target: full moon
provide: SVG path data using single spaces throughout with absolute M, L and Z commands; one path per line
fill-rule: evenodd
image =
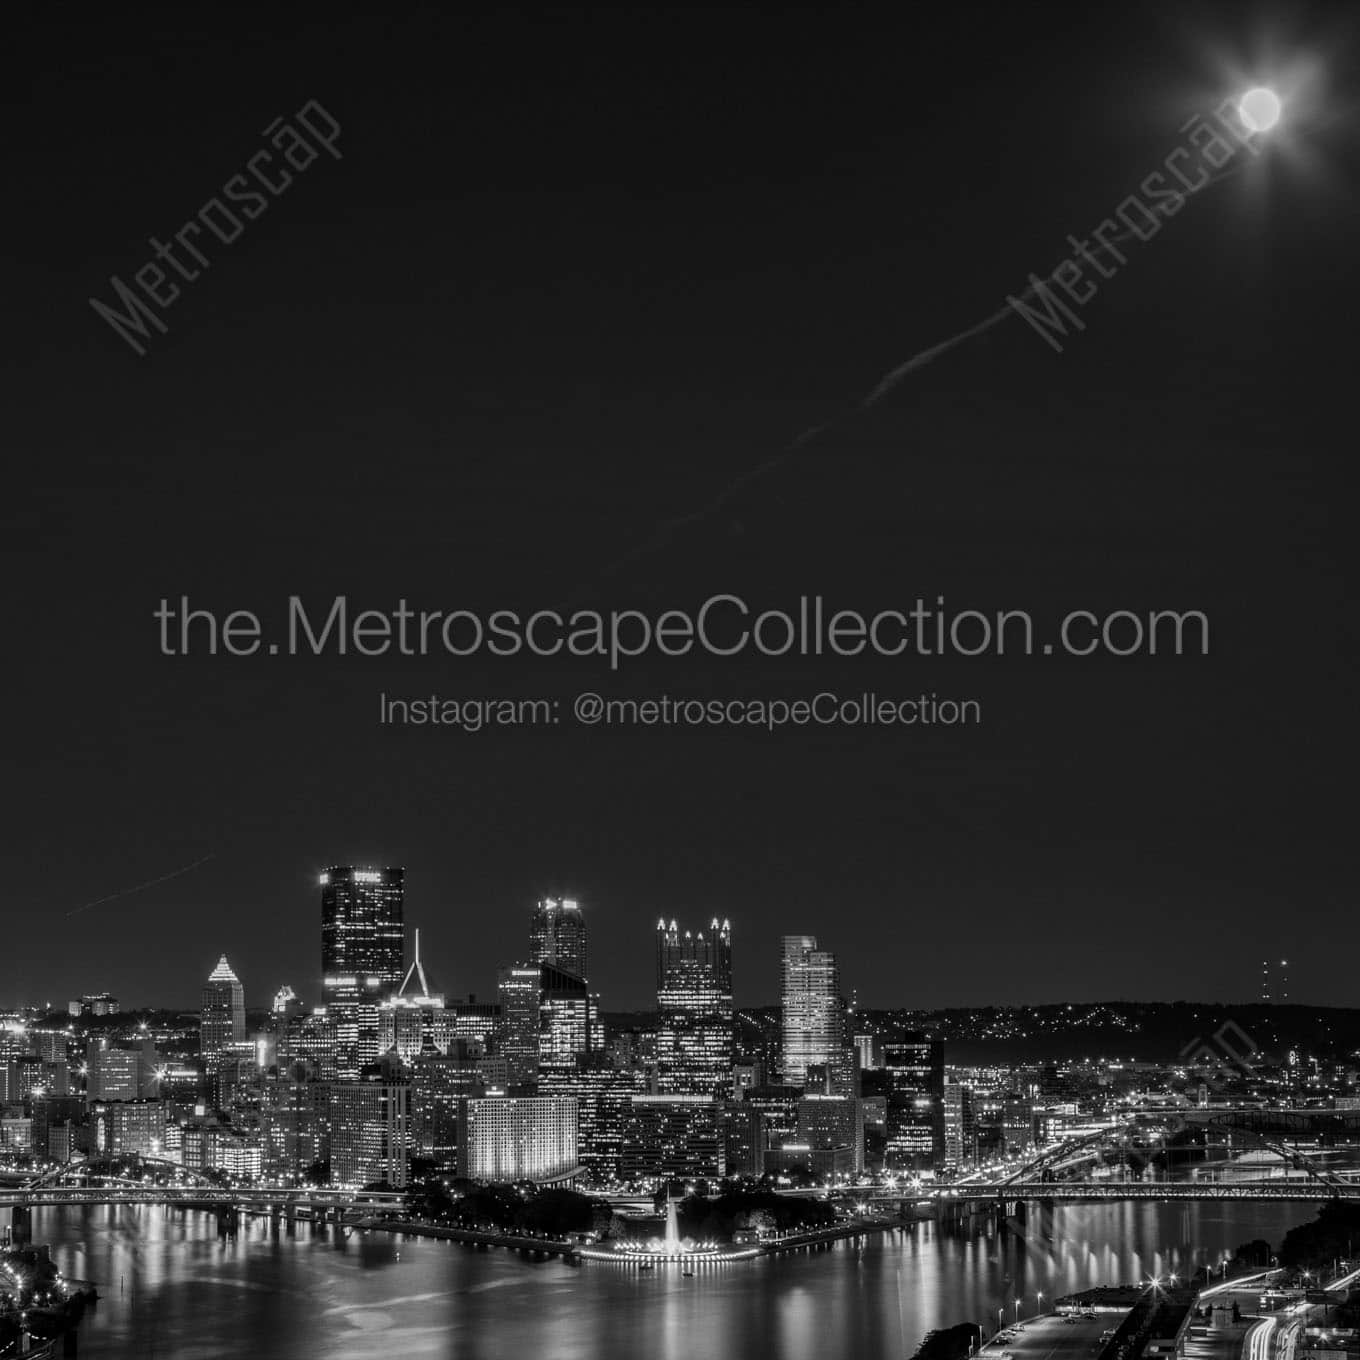
M 1239 102 L 1238 111 L 1243 123 L 1250 132 L 1266 132 L 1277 123 L 1281 115 L 1281 103 L 1277 95 L 1269 88 L 1259 87 L 1247 92 Z

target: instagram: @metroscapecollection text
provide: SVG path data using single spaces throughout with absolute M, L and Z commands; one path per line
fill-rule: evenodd
M 774 697 L 715 699 L 684 698 L 665 694 L 642 698 L 611 698 L 589 690 L 577 695 L 567 709 L 561 701 L 541 698 L 448 698 L 436 693 L 419 697 L 393 697 L 384 692 L 379 695 L 379 723 L 386 726 L 451 727 L 474 733 L 490 727 L 555 726 L 567 718 L 586 727 L 760 728 L 771 731 L 787 727 L 830 726 L 973 726 L 982 722 L 979 700 L 942 697 L 933 692 L 912 697 L 884 698 L 870 691 L 846 697 L 826 690 L 807 698 Z

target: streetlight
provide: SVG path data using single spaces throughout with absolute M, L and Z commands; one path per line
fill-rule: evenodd
M 1044 1296 L 1042 1291 L 1037 1291 L 1038 1308 L 1038 1312 L 1041 1316 L 1043 1312 L 1043 1300 Z

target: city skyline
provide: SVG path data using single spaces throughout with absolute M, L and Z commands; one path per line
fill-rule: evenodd
M 438 1000 L 446 996 L 486 1000 L 499 995 L 509 972 L 521 967 L 526 977 L 540 970 L 540 962 L 505 962 L 518 955 L 529 961 L 537 954 L 550 963 L 544 941 L 545 908 L 566 907 L 570 921 L 569 947 L 584 958 L 593 919 L 589 901 L 582 898 L 530 898 L 524 912 L 525 949 L 516 941 L 513 926 L 507 930 L 501 961 L 493 965 L 489 974 L 444 985 L 449 967 L 431 961 L 427 943 L 422 957 L 422 922 L 403 922 L 405 866 L 378 869 L 374 864 L 344 865 L 343 876 L 357 872 L 361 877 L 394 876 L 397 920 L 389 937 L 382 984 L 386 993 L 432 996 L 427 966 L 439 981 Z M 779 936 L 747 960 L 753 971 L 772 976 L 772 985 L 765 996 L 742 995 L 733 979 L 730 957 L 730 922 L 714 917 L 710 927 L 724 939 L 726 980 L 736 1006 L 775 1006 L 786 1009 L 790 974 L 790 948 L 797 947 L 813 960 L 812 974 L 826 973 L 828 993 L 854 997 L 865 1008 L 925 1010 L 967 1009 L 999 1003 L 993 1001 L 971 1002 L 953 999 L 931 1006 L 908 996 L 877 998 L 864 997 L 856 979 L 842 980 L 837 952 L 817 948 L 817 936 Z M 1296 1004 L 1353 1009 L 1349 1001 L 1330 1002 L 1288 995 L 1289 959 L 1256 960 L 1252 977 L 1245 980 L 1238 996 L 1219 997 L 1199 996 L 1158 997 L 1147 994 L 1119 998 L 1099 989 L 1083 996 L 1037 993 L 1027 1002 L 1016 1002 L 1017 1009 L 1026 1004 L 1052 1005 L 1122 1001 L 1138 1002 L 1199 1001 L 1208 1004 Z M 249 1010 L 268 1009 L 283 989 L 299 1002 L 336 1005 L 335 989 L 325 985 L 326 968 L 335 951 L 333 925 L 322 925 L 321 967 L 308 979 L 302 973 L 260 981 Z M 639 998 L 634 1004 L 601 1004 L 601 1009 L 621 1012 L 658 1009 L 656 986 L 638 984 L 640 952 L 630 959 L 615 954 L 617 971 L 632 981 L 623 996 Z M 82 993 L 88 1005 L 111 997 L 125 1009 L 174 1009 L 181 1005 L 160 996 L 136 1000 L 112 986 Z M 62 1010 L 79 992 L 70 997 L 28 998 L 0 996 L 0 1005 L 49 1005 Z M 654 953 L 662 936 L 676 931 L 676 921 L 663 916 L 651 926 L 646 942 Z M 322 880 L 323 917 L 330 870 L 322 870 L 312 881 Z M 219 961 L 207 985 L 211 986 L 227 963 L 227 953 L 219 953 Z M 1285 981 L 1273 992 L 1268 979 L 1273 975 Z M 201 1005 L 207 1005 L 207 991 L 202 991 Z M 241 987 L 243 982 L 233 974 L 234 986 Z M 684 937 L 695 937 L 695 930 L 685 930 Z M 592 984 L 594 997 L 602 991 Z M 851 1035 L 839 1035 L 849 1044 Z M 183 1009 L 200 1009 L 198 1003 Z M 703 929 L 697 935 L 702 946 Z
M 545 905 L 569 908 L 572 946 L 583 959 L 594 910 L 583 893 L 574 898 L 525 898 L 523 907 L 527 947 L 515 944 L 513 930 L 508 927 L 505 942 L 489 941 L 486 952 L 497 960 L 483 974 L 454 976 L 454 965 L 448 959 L 431 961 L 429 920 L 412 919 L 409 939 L 403 923 L 405 867 L 377 869 L 376 863 L 356 864 L 342 870 L 396 876 L 396 917 L 381 975 L 383 987 L 395 987 L 405 979 L 417 977 L 414 943 L 423 928 L 427 940 L 418 981 L 423 982 L 426 965 L 440 982 L 441 993 L 490 997 L 496 991 L 497 977 L 512 956 L 532 957 L 540 949 L 544 934 Z M 1094 1003 L 1115 1000 L 1144 1001 L 1197 1001 L 1219 1003 L 1262 1001 L 1348 1008 L 1356 1004 L 1357 996 L 1323 1000 L 1311 994 L 1289 995 L 1289 961 L 1285 959 L 1259 961 L 1259 949 L 1250 945 L 1244 949 L 1244 975 L 1237 990 L 1224 995 L 1210 995 L 1206 992 L 1158 994 L 1155 987 L 1117 997 L 1110 988 L 1095 987 L 1079 992 L 1069 989 L 1045 990 L 1039 986 L 1022 999 L 1008 1003 L 985 999 L 967 999 L 965 991 L 930 1002 L 924 997 L 940 993 L 913 978 L 907 995 L 866 996 L 857 978 L 844 984 L 844 989 L 857 995 L 864 1005 L 885 1009 L 939 1010 L 992 1004 L 1017 1006 L 1071 1002 Z M 748 962 L 752 974 L 767 979 L 766 989 L 758 995 L 749 982 L 732 986 L 737 1005 L 781 1005 L 787 978 L 786 940 L 808 940 L 816 950 L 816 935 L 799 936 L 774 936 L 767 951 L 754 951 Z M 327 961 L 335 946 L 323 943 L 322 964 L 308 975 L 305 967 L 286 977 L 280 964 L 264 964 L 279 974 L 259 982 L 251 1010 L 265 1009 L 278 987 L 293 987 L 300 998 L 324 1004 L 328 997 L 336 1002 L 335 988 L 325 985 Z M 604 941 L 605 976 L 623 981 L 618 1000 L 603 1008 L 618 1011 L 653 1009 L 656 988 L 639 980 L 636 952 L 631 958 L 615 952 L 613 941 Z M 161 975 L 162 986 L 141 998 L 101 978 L 81 979 L 122 1001 L 125 1008 L 198 1007 L 187 1000 L 190 990 L 164 986 L 166 970 Z M 0 993 L 0 1005 L 50 1005 L 63 1008 L 71 998 L 61 993 L 45 997 Z M 656 925 L 642 922 L 629 919 L 623 923 L 639 949 L 654 948 Z M 435 918 L 434 937 L 458 939 L 458 931 Z M 839 977 L 839 949 L 828 951 L 833 971 Z M 1278 995 L 1272 993 L 1269 978 L 1285 979 Z M 328 877 L 329 869 L 310 875 L 313 884 Z M 225 953 L 235 956 L 240 952 L 230 947 Z M 330 887 L 323 882 L 323 899 Z M 305 945 L 292 953 L 306 953 Z M 604 989 L 591 984 L 596 993 Z M 663 912 L 661 925 L 669 918 Z
M 475 1180 L 611 1190 L 692 1178 L 785 1183 L 793 1176 L 887 1191 L 940 1178 L 942 1206 L 959 1193 L 1001 1194 L 975 1178 L 1026 1156 L 1038 1167 L 1081 1167 L 1103 1141 L 1124 1167 L 1116 1184 L 1081 1182 L 1072 1193 L 1129 1196 L 1128 1180 L 1164 1185 L 1166 1117 L 1200 1119 L 1207 1127 L 1181 1146 L 1189 1156 L 1187 1194 L 1214 1193 L 1217 1176 L 1198 1180 L 1208 1127 L 1220 1121 L 1236 1196 L 1281 1190 L 1236 1142 L 1264 1121 L 1303 1122 L 1323 1136 L 1316 1159 L 1360 1118 L 1354 1039 L 1314 1033 L 1268 1050 L 1230 1016 L 1188 1043 L 1162 1033 L 1158 1060 L 1127 1063 L 1102 1057 L 947 1062 L 947 1039 L 898 1015 L 862 1009 L 845 993 L 835 956 L 810 935 L 784 935 L 778 943 L 785 987 L 773 1033 L 732 1008 L 732 927 L 725 919 L 698 931 L 658 919 L 655 930 L 656 1012 L 605 1021 L 585 979 L 542 957 L 559 902 L 535 902 L 524 937 L 539 960 L 502 969 L 499 1006 L 448 1000 L 428 986 L 417 932 L 412 966 L 399 969 L 403 870 L 347 865 L 323 873 L 318 939 L 324 969 L 348 959 L 369 971 L 326 979 L 334 994 L 309 1013 L 286 985 L 248 1025 L 241 981 L 224 953 L 203 984 L 200 1013 L 136 1021 L 107 992 L 78 997 L 66 1012 L 0 1011 L 0 1161 L 78 1174 L 83 1162 L 136 1157 L 265 1192 L 322 1181 L 334 1190 L 426 1195 L 421 1178 L 457 1172 Z M 1305 1196 L 1358 1190 L 1341 1174 L 1258 1131 L 1261 1145 L 1301 1177 Z M 583 962 L 588 927 L 579 901 L 569 899 L 565 950 Z M 1131 1157 L 1128 1129 L 1142 1120 L 1150 1152 Z M 1069 1017 L 1072 1034 L 1089 1030 L 1090 1013 Z M 15 1238 L 22 1246 L 29 1219 L 15 1210 Z M 662 1257 L 683 1252 L 671 1225 Z M 1179 1023 L 1210 1024 L 1195 1013 Z

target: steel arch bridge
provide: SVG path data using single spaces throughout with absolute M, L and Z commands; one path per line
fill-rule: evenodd
M 0 1207 L 11 1207 L 17 1210 L 65 1205 L 98 1205 L 143 1204 L 196 1208 L 235 1207 L 252 1210 L 286 1212 L 290 1210 L 361 1210 L 379 1214 L 401 1210 L 407 1201 L 403 1191 L 378 1192 L 307 1188 L 192 1186 L 119 1184 L 109 1181 L 102 1184 L 65 1186 L 57 1185 L 0 1190 Z
M 1307 1135 L 1323 1139 L 1335 1139 L 1352 1142 L 1360 1141 L 1360 1111 L 1342 1110 L 1251 1108 L 1217 1110 L 1209 1109 L 1201 1116 L 1187 1112 L 1187 1122 L 1200 1126 L 1226 1128 L 1239 1131 L 1298 1137 Z
M 1342 1194 L 1355 1188 L 1355 1183 L 1337 1175 L 1296 1145 L 1283 1141 L 1262 1129 L 1248 1116 L 1259 1112 L 1224 1112 L 1216 1119 L 1192 1124 L 1178 1111 L 1159 1112 L 1143 1111 L 1096 1130 L 1059 1143 L 1002 1176 L 993 1184 L 1004 1192 L 1017 1185 L 1040 1183 L 1057 1185 L 1062 1183 L 1050 1179 L 1052 1172 L 1066 1166 L 1079 1164 L 1117 1139 L 1126 1139 L 1130 1133 L 1151 1125 L 1217 1128 L 1240 1134 L 1260 1148 L 1272 1152 L 1294 1170 L 1302 1173 L 1320 1189 L 1325 1188 Z
M 21 1184 L 19 1189 L 29 1191 L 70 1184 L 89 1186 L 92 1182 L 128 1185 L 137 1183 L 127 1170 L 118 1169 L 120 1161 L 130 1163 L 134 1166 L 148 1168 L 154 1172 L 165 1172 L 174 1175 L 181 1185 L 185 1182 L 194 1187 L 226 1189 L 206 1174 L 162 1158 L 138 1156 L 122 1159 L 101 1158 L 67 1161 Z
M 228 1186 L 205 1174 L 159 1158 L 138 1157 L 126 1159 L 98 1159 L 68 1162 L 12 1187 L 0 1188 L 0 1206 L 20 1209 L 68 1204 L 151 1204 L 209 1208 L 231 1206 L 258 1211 L 294 1212 L 299 1209 L 314 1211 L 370 1210 L 378 1214 L 402 1209 L 407 1201 L 404 1191 L 369 1191 L 307 1186 Z M 173 1178 L 151 1183 L 119 1165 L 126 1160 L 136 1168 L 172 1174 Z
M 1175 1182 L 1151 1181 L 1046 1181 L 1010 1182 L 1005 1185 L 975 1183 L 943 1188 L 935 1194 L 941 1204 L 953 1201 L 1004 1204 L 1029 1201 L 1065 1203 L 1144 1200 L 1159 1201 L 1246 1201 L 1318 1203 L 1338 1199 L 1360 1204 L 1360 1181 L 1331 1186 L 1319 1181 L 1290 1181 L 1278 1178 L 1272 1180 Z M 894 1197 L 903 1198 L 899 1190 Z

